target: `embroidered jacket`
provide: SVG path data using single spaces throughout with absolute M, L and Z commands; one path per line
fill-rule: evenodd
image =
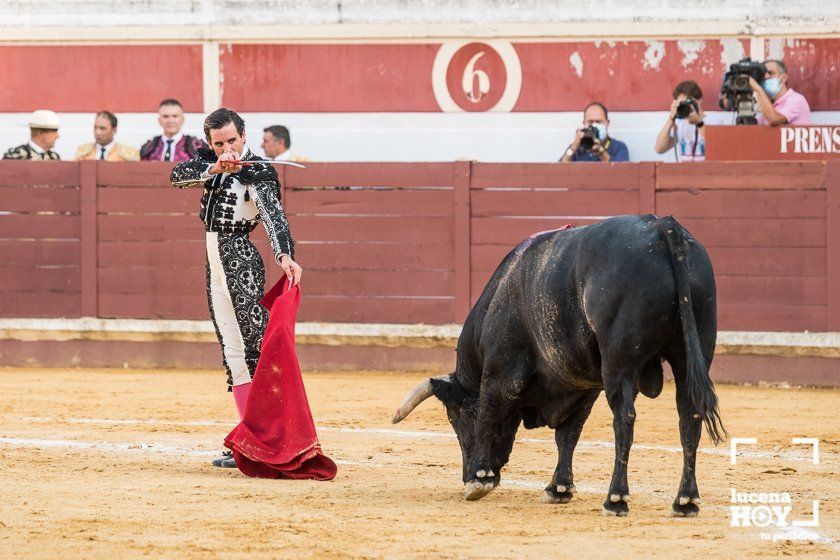
M 51 150 L 44 151 L 43 153 L 40 153 L 34 149 L 27 143 L 11 148 L 4 154 L 2 159 L 11 160 L 60 160 L 59 154 Z
M 195 157 L 200 149 L 208 149 L 207 144 L 199 138 L 188 135 L 183 135 L 179 141 L 173 146 L 174 154 L 171 161 L 176 161 L 185 162 Z M 140 159 L 144 161 L 161 161 L 165 148 L 165 143 L 162 136 L 158 135 L 146 142 L 140 149 Z
M 139 152 L 137 148 L 125 144 L 113 143 L 107 151 L 105 160 L 118 162 L 127 161 L 140 161 Z M 91 160 L 96 159 L 97 144 L 93 143 L 89 143 L 79 146 L 73 159 L 78 160 Z
M 280 201 L 280 186 L 277 172 L 270 164 L 254 163 L 236 173 L 211 175 L 207 172 L 217 159 L 213 150 L 201 149 L 196 158 L 177 164 L 172 172 L 170 179 L 173 186 L 179 188 L 188 188 L 202 185 L 204 189 L 199 216 L 204 223 L 206 231 L 228 234 L 250 234 L 261 218 L 277 262 L 284 253 L 294 259 L 294 243 L 291 236 L 289 225 Z M 241 161 L 260 159 L 246 148 Z

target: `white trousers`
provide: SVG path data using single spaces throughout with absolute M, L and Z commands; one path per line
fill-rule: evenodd
M 229 383 L 234 386 L 249 383 L 258 358 L 262 337 L 267 321 L 267 312 L 259 302 L 262 297 L 264 278 L 263 264 L 258 252 L 245 235 L 232 235 L 206 232 L 207 256 L 207 282 L 208 302 L 211 314 L 222 349 L 224 361 L 229 373 Z

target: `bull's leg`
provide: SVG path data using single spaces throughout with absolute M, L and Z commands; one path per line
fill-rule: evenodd
M 674 366 L 674 371 L 676 390 L 676 401 L 679 417 L 680 438 L 683 451 L 683 470 L 678 494 L 673 503 L 673 515 L 677 516 L 694 517 L 699 514 L 700 499 L 696 479 L 696 455 L 701 435 L 702 421 L 691 405 L 685 382 L 685 370 Z
M 508 355 L 504 360 L 486 359 L 475 424 L 475 443 L 474 452 L 465 476 L 465 496 L 467 500 L 477 500 L 489 493 L 499 484 L 501 468 L 507 463 L 521 418 L 518 411 L 517 404 L 520 393 L 532 371 L 530 367 L 530 356 L 524 353 L 514 366 L 495 368 L 492 364 L 510 362 Z
M 575 404 L 574 412 L 555 430 L 555 439 L 558 450 L 558 463 L 551 481 L 544 491 L 543 502 L 548 503 L 568 503 L 576 492 L 572 468 L 573 454 L 584 425 L 601 390 L 597 390 L 587 395 Z
M 615 460 L 613 474 L 607 498 L 604 504 L 603 514 L 609 516 L 624 516 L 628 514 L 630 497 L 627 477 L 628 463 L 631 445 L 633 440 L 634 424 L 636 415 L 634 403 L 638 391 L 637 386 L 638 377 L 633 370 L 617 369 L 603 374 L 607 399 L 614 416 L 613 424 L 615 437 Z
M 521 420 L 508 399 L 498 395 L 485 396 L 486 392 L 482 390 L 476 422 L 476 441 L 475 452 L 467 473 L 464 497 L 468 500 L 477 500 L 489 493 L 499 484 L 501 469 L 506 464 Z

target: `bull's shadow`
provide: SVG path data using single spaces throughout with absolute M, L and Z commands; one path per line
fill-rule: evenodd
M 478 500 L 499 485 L 501 469 L 507 463 L 520 423 L 528 429 L 547 426 L 555 430 L 559 461 L 542 500 L 554 503 L 569 503 L 575 491 L 571 460 L 584 424 L 600 392 L 604 390 L 614 418 L 615 462 L 604 514 L 626 516 L 630 499 L 627 469 L 636 413 L 634 403 L 638 392 L 655 399 L 663 388 L 662 360 L 668 360 L 674 374 L 680 434 L 684 457 L 682 478 L 672 511 L 679 516 L 697 516 L 700 502 L 695 475 L 696 454 L 703 423 L 715 444 L 726 435 L 718 411 L 718 402 L 709 373 L 716 341 L 716 292 L 712 265 L 704 248 L 675 219 L 646 216 L 618 216 L 590 226 L 538 233 L 519 245 L 499 265 L 467 318 L 458 341 L 456 369 L 452 374 L 426 380 L 406 396 L 392 420 L 399 423 L 422 401 L 434 395 L 443 402 L 461 448 L 466 500 Z

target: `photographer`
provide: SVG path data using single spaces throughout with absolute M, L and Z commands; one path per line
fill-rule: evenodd
M 592 102 L 585 108 L 583 122 L 584 127 L 576 132 L 574 140 L 569 146 L 560 160 L 562 162 L 629 162 L 629 154 L 627 146 L 621 141 L 611 138 L 608 133 L 609 122 L 607 108 L 599 102 Z
M 656 153 L 663 154 L 673 148 L 678 162 L 697 161 L 705 161 L 705 132 L 703 119 L 704 114 L 699 101 L 702 97 L 702 91 L 697 83 L 691 79 L 679 83 L 673 91 L 674 100 L 671 105 L 669 116 L 657 138 L 655 146 Z
M 760 85 L 753 77 L 748 80 L 758 102 L 761 114 L 758 118 L 758 124 L 768 124 L 772 126 L 778 126 L 788 124 L 799 124 L 804 125 L 811 124 L 809 104 L 803 95 L 787 86 L 788 76 L 785 64 L 779 60 L 767 60 L 764 64 L 766 68 L 764 80 Z

